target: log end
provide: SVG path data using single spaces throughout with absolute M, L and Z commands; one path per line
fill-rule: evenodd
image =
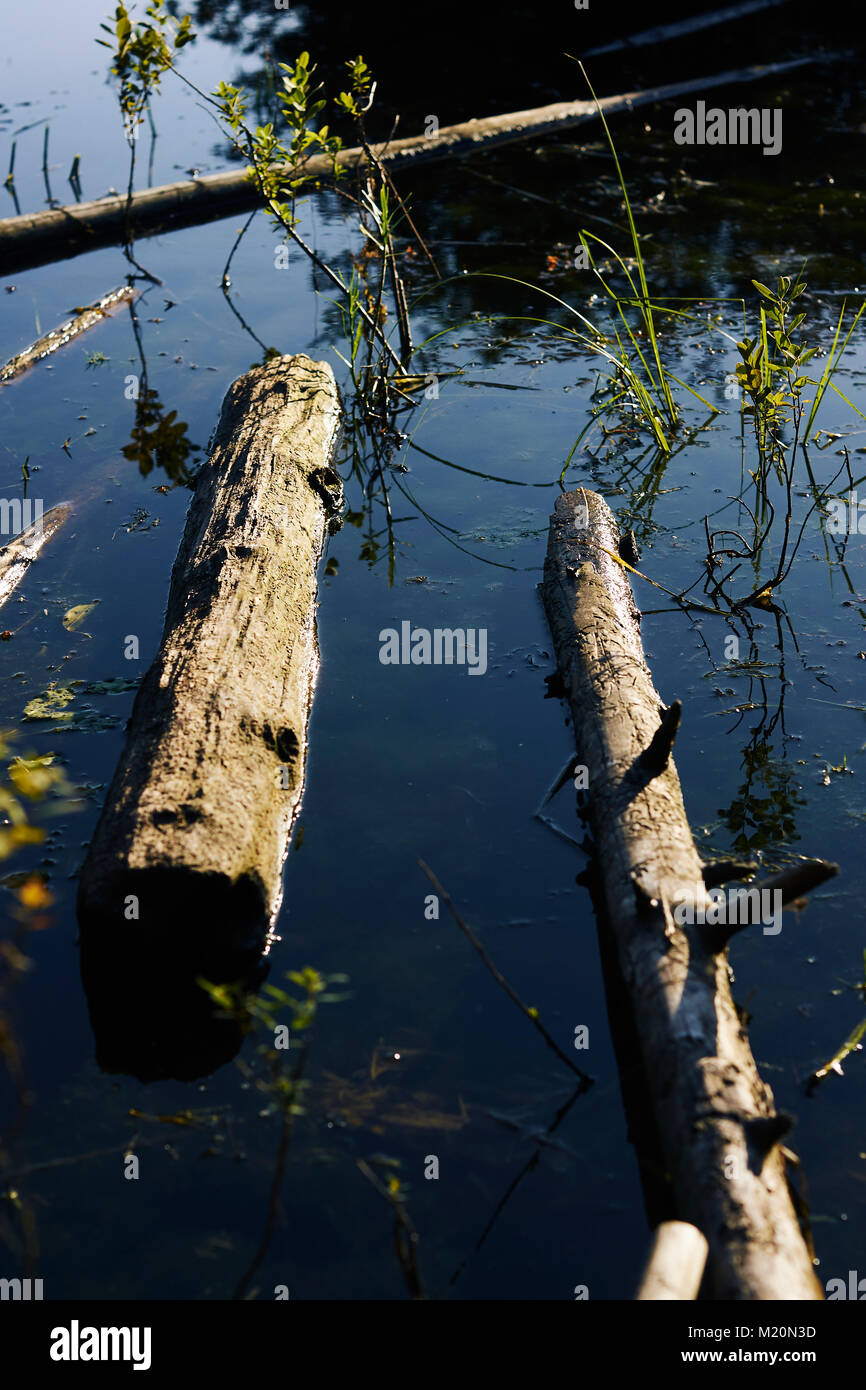
M 129 1074 L 145 1082 L 165 1079 L 192 1080 L 211 1073 L 235 1056 L 244 1038 L 239 1022 L 222 1017 L 200 982 L 240 984 L 250 989 L 267 973 L 268 905 L 263 887 L 250 875 L 233 882 L 224 874 L 206 874 L 177 868 L 137 870 L 103 865 L 78 890 L 82 982 L 88 1003 L 98 1065 L 107 1072 Z

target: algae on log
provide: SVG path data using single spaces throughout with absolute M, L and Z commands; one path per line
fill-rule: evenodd
M 665 712 L 645 661 L 630 584 L 617 558 L 619 539 L 616 521 L 602 498 L 582 489 L 558 497 L 551 523 L 542 594 L 572 715 L 578 760 L 588 771 L 588 808 L 608 916 L 644 1055 L 660 1137 L 680 1219 L 696 1226 L 709 1242 L 708 1282 L 716 1299 L 821 1299 L 822 1294 L 789 1192 L 780 1141 L 791 1121 L 776 1112 L 771 1090 L 760 1077 L 730 992 L 727 951 L 719 939 L 705 940 L 700 925 L 676 925 L 671 907 L 678 902 L 709 906 L 700 861 L 686 817 L 678 776 L 669 755 L 680 707 Z
M 318 565 L 329 520 L 340 505 L 342 488 L 331 459 L 339 427 L 339 400 L 331 367 L 301 355 L 274 359 L 236 381 L 227 394 L 211 454 L 198 479 L 173 572 L 161 647 L 139 690 L 128 727 L 128 737 L 83 867 L 79 889 L 79 914 L 83 932 L 166 939 L 204 974 L 224 951 L 227 960 L 241 947 L 260 951 L 279 905 L 283 862 L 303 788 L 307 725 L 317 661 L 314 619 Z

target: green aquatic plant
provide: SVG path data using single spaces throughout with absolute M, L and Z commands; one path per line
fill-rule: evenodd
M 118 96 L 124 123 L 124 133 L 130 149 L 130 193 L 134 176 L 136 143 L 139 130 L 165 72 L 171 69 L 175 54 L 194 39 L 191 16 L 187 15 L 178 20 L 166 10 L 164 0 L 151 0 L 146 9 L 144 20 L 134 23 L 126 6 L 120 2 L 116 7 L 112 23 L 103 23 L 99 27 L 114 40 L 96 39 L 97 43 L 109 49 L 113 58 L 112 73 L 118 80 Z
M 191 16 L 187 15 L 178 20 L 165 8 L 165 0 L 150 0 L 142 21 L 134 22 L 124 3 L 117 4 L 112 22 L 100 24 L 101 29 L 112 39 L 96 39 L 97 43 L 111 50 L 113 62 L 111 71 L 118 81 L 118 97 L 129 154 L 127 190 L 127 214 L 131 203 L 135 176 L 137 143 L 140 128 L 147 115 L 155 141 L 151 102 L 164 74 L 172 68 L 174 56 L 194 39 Z M 124 248 L 131 263 L 149 279 L 154 279 L 132 257 L 132 234 L 127 216 Z
M 804 327 L 808 316 L 797 304 L 808 287 L 802 268 L 796 277 L 779 275 L 775 290 L 756 280 L 752 282 L 760 298 L 755 336 L 744 335 L 736 344 L 741 360 L 735 372 L 743 416 L 751 419 L 758 462 L 737 501 L 747 511 L 753 527 L 749 538 L 728 528 L 711 533 L 707 524 L 708 553 L 707 568 L 710 574 L 725 560 L 734 559 L 740 562 L 712 584 L 714 597 L 721 594 L 744 560 L 752 564 L 757 582 L 749 593 L 733 604 L 740 609 L 752 605 L 767 607 L 790 573 L 810 519 L 816 513 L 823 516 L 834 485 L 848 464 L 848 457 L 831 479 L 819 485 L 814 476 L 807 449 L 822 401 L 830 387 L 862 418 L 866 418 L 832 380 L 866 305 L 860 305 L 840 345 L 846 310 L 844 302 L 821 377 L 810 376 L 808 366 L 821 350 L 819 344 L 810 345 Z M 794 522 L 796 468 L 802 451 L 811 486 L 811 502 L 797 528 Z M 776 533 L 775 521 L 780 505 L 784 506 L 783 524 L 772 575 L 760 579 L 760 567 L 767 545 Z M 743 493 L 751 487 L 754 494 L 750 504 Z

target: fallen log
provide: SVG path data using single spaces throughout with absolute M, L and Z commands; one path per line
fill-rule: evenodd
M 701 1230 L 709 1243 L 708 1280 L 716 1299 L 819 1299 L 823 1296 L 792 1203 L 779 1141 L 790 1125 L 789 1117 L 777 1114 L 770 1088 L 761 1080 L 730 992 L 726 947 L 705 938 L 699 913 L 709 905 L 673 759 L 645 757 L 666 720 L 642 650 L 638 616 L 625 570 L 616 563 L 619 539 L 615 518 L 601 497 L 583 489 L 560 496 L 552 518 L 541 592 L 572 717 L 580 765 L 586 769 L 587 804 L 609 923 L 640 1039 L 660 1138 L 677 1205 L 677 1216 Z M 674 907 L 688 903 L 694 925 L 674 921 Z
M 330 462 L 339 426 L 339 401 L 331 367 L 301 355 L 274 359 L 236 381 L 226 395 L 210 458 L 199 476 L 172 576 L 161 646 L 136 696 L 124 748 L 81 872 L 78 899 L 81 928 L 169 941 L 203 972 L 224 946 L 228 957 L 239 944 L 259 950 L 280 903 L 282 865 L 303 790 L 307 725 L 317 661 L 314 621 L 316 571 L 329 521 L 341 500 L 340 479 Z
M 12 273 L 113 244 L 130 229 L 137 236 L 147 236 L 169 228 L 196 225 L 255 208 L 261 198 L 243 168 L 135 192 L 129 201 L 124 194 L 0 220 L 0 264 L 4 273 Z M 524 139 L 558 133 L 599 117 L 599 110 L 607 115 L 718 87 L 765 79 L 818 60 L 816 55 L 765 65 L 757 65 L 600 99 L 598 106 L 592 101 L 559 102 L 540 108 L 469 121 L 440 129 L 435 135 L 402 138 L 372 147 L 374 155 L 391 170 L 420 167 L 449 158 L 461 157 Z M 312 156 L 304 165 L 305 176 L 310 182 L 330 176 L 332 162 L 323 156 Z M 345 170 L 363 166 L 368 156 L 362 146 L 341 150 L 337 161 Z M 820 55 L 825 62 L 833 55 Z
M 75 309 L 73 316 L 16 355 L 0 368 L 0 385 L 6 384 L 37 363 L 48 357 L 100 321 L 121 304 L 132 301 L 137 293 L 131 287 L 123 286 L 110 292 L 91 305 Z
M 653 46 L 687 36 L 706 28 L 721 25 L 728 25 L 762 10 L 775 7 L 788 0 L 740 0 L 740 2 L 722 9 L 702 13 L 680 20 L 646 29 L 622 39 L 618 39 L 586 51 L 583 55 L 584 59 L 606 55 L 615 52 L 646 46 Z
M 682 1221 L 668 1221 L 660 1224 L 656 1229 L 652 1248 L 635 1299 L 639 1301 L 691 1301 L 697 1298 L 706 1262 L 708 1245 L 705 1236 L 694 1226 Z
M 63 502 L 53 506 L 12 540 L 0 549 L 0 606 L 4 603 L 24 577 L 30 566 L 37 557 L 46 543 L 53 537 L 72 512 L 71 503 Z

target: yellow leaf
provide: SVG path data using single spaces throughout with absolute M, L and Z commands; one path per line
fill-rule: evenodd
M 16 758 L 9 766 L 9 777 L 20 793 L 34 800 L 40 800 L 58 781 L 58 771 L 50 767 L 54 754 L 49 754 L 31 759 Z
M 41 878 L 34 876 L 26 880 L 17 890 L 19 899 L 26 908 L 33 909 L 46 908 L 53 903 L 54 899 Z
M 69 631 L 76 630 L 90 613 L 95 609 L 100 600 L 96 600 L 91 603 L 85 604 L 81 604 L 71 607 L 64 615 L 62 621 L 64 628 Z

